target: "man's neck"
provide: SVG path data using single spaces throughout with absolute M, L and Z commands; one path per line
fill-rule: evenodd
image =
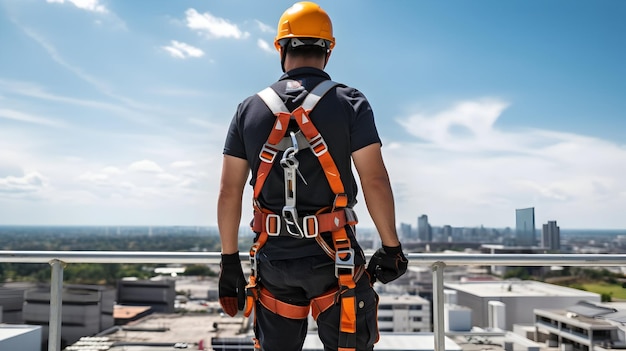
M 323 70 L 325 66 L 325 60 L 322 58 L 298 57 L 287 56 L 284 67 L 285 67 L 285 71 L 289 71 L 297 68 L 306 67 L 311 67 Z

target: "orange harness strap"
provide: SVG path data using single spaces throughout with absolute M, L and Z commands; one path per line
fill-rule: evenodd
M 346 225 L 353 225 L 357 224 L 357 220 L 356 215 L 352 209 L 344 208 L 333 212 L 307 216 L 302 219 L 302 227 L 305 229 L 305 238 L 312 238 L 318 236 L 318 234 L 328 232 L 333 232 L 338 230 Z M 283 225 L 279 216 L 271 213 L 258 211 L 254 211 L 254 218 L 251 227 L 254 232 L 266 232 L 271 236 L 279 235 Z
M 291 319 L 303 319 L 307 317 L 310 311 L 315 321 L 317 317 L 337 302 L 337 294 L 339 289 L 335 288 L 311 300 L 310 305 L 302 306 L 294 305 L 283 302 L 277 299 L 265 288 L 261 287 L 259 291 L 259 296 L 258 301 L 266 308 L 272 312 Z
M 310 305 L 303 306 L 299 306 L 286 303 L 281 301 L 277 299 L 265 288 L 261 287 L 260 292 L 259 300 L 262 305 L 269 310 L 284 317 L 292 319 L 303 319 L 307 317 L 309 313 L 310 309 Z
M 325 311 L 337 302 L 337 293 L 340 289 L 336 288 L 311 300 L 311 311 L 312 317 L 316 320 L 321 313 Z
M 301 105 L 291 113 L 293 115 L 304 135 L 309 141 L 312 151 L 317 157 L 321 165 L 332 191 L 336 194 L 344 194 L 344 187 L 339 172 L 333 159 L 329 152 L 326 144 L 323 138 L 311 121 L 308 116 L 310 111 L 306 111 Z M 334 204 L 334 207 L 347 207 L 347 197 L 345 197 L 345 203 L 338 204 Z
M 259 290 L 259 295 L 258 299 L 262 303 L 264 307 L 273 312 L 282 316 L 294 319 L 302 319 L 308 317 L 309 309 L 314 320 L 317 320 L 319 315 L 338 302 L 339 295 L 339 288 L 336 287 L 321 295 L 312 299 L 309 306 L 302 306 L 292 305 L 278 300 L 266 289 L 262 287 Z M 354 280 L 358 280 L 364 272 L 364 268 L 362 265 L 356 274 Z
M 295 319 L 306 318 L 311 308 L 314 319 L 340 299 L 341 311 L 339 337 L 339 350 L 352 351 L 356 349 L 356 313 L 355 278 L 354 251 L 351 247 L 350 241 L 345 229 L 345 224 L 356 225 L 356 217 L 344 219 L 345 223 L 338 218 L 338 210 L 348 207 L 348 199 L 337 167 L 322 136 L 309 118 L 309 114 L 324 94 L 338 84 L 327 79 L 315 87 L 307 96 L 301 106 L 290 112 L 273 89 L 269 88 L 257 93 L 276 117 L 272 130 L 259 155 L 260 160 L 254 190 L 255 219 L 252 225 L 253 230 L 260 233 L 257 240 L 250 249 L 251 275 L 246 289 L 247 295 L 246 309 L 243 314 L 248 317 L 251 313 L 257 301 L 270 310 L 284 317 Z M 275 214 L 260 208 L 258 201 L 261 191 L 277 155 L 281 151 L 277 144 L 285 137 L 290 118 L 294 118 L 309 144 L 311 150 L 319 161 L 329 185 L 335 196 L 329 216 L 318 215 L 309 217 L 310 221 L 303 224 L 308 230 L 304 233 L 316 232 L 308 238 L 315 238 L 321 244 L 319 233 L 328 231 L 332 233 L 334 250 L 326 245 L 321 245 L 325 252 L 335 260 L 335 269 L 339 287 L 312 300 L 310 306 L 293 306 L 277 300 L 266 290 L 257 286 L 256 254 L 265 243 L 270 235 L 278 235 L 280 222 Z M 320 226 L 329 227 L 329 230 L 320 231 Z
M 257 199 L 259 196 L 265 181 L 272 167 L 276 154 L 280 151 L 277 147 L 278 144 L 285 135 L 286 134 L 291 114 L 286 112 L 278 112 L 276 115 L 276 119 L 267 141 L 263 147 L 259 155 L 261 162 L 257 171 L 257 177 L 254 188 L 254 199 Z

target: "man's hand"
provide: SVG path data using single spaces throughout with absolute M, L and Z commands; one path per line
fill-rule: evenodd
M 371 282 L 374 283 L 376 279 L 385 284 L 396 279 L 405 273 L 408 265 L 408 261 L 402 251 L 401 245 L 394 247 L 389 247 L 383 245 L 383 247 L 377 250 L 371 258 L 367 268 L 371 278 Z
M 245 289 L 246 281 L 243 272 L 238 252 L 231 254 L 222 254 L 218 287 L 219 287 L 219 301 L 224 311 L 233 318 L 236 315 L 238 310 L 243 310 L 245 305 L 245 297 L 246 299 Z

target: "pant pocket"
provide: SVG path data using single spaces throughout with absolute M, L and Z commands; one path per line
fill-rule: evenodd
M 375 343 L 379 342 L 379 337 L 378 320 L 377 313 L 378 309 L 379 297 L 377 293 L 372 289 L 373 298 L 374 300 L 371 307 L 365 311 L 367 328 L 369 336 L 366 347 L 367 350 L 372 350 Z

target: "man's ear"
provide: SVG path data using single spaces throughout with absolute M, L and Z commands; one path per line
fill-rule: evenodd
M 328 51 L 325 58 L 324 67 L 325 68 L 328 62 L 331 55 L 332 51 Z

